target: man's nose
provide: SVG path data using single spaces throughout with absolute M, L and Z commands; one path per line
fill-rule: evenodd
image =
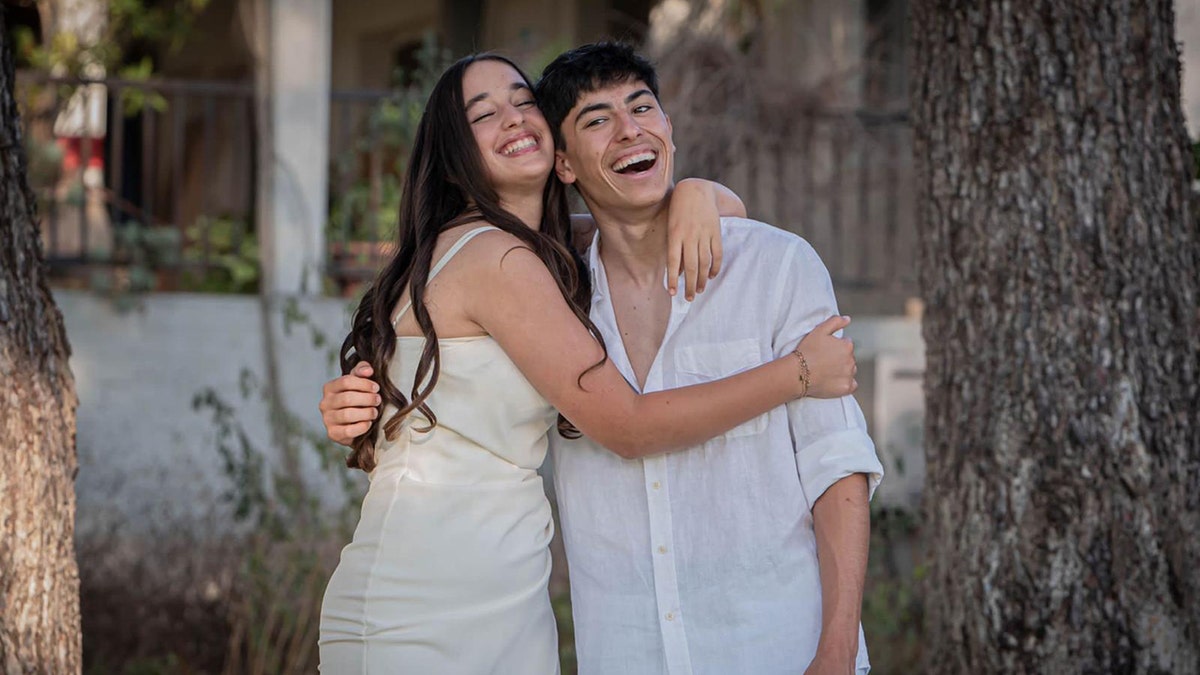
M 617 115 L 617 122 L 619 126 L 619 135 L 621 140 L 626 140 L 636 138 L 642 134 L 640 125 L 634 117 L 627 112 L 619 112 Z

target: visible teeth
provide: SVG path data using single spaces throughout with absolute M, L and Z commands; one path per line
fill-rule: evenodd
M 509 144 L 502 148 L 501 153 L 508 155 L 537 145 L 537 141 L 532 137 L 524 137 Z
M 653 161 L 657 156 L 651 151 L 643 151 L 620 160 L 613 164 L 612 169 L 618 172 L 632 165 L 640 162 Z

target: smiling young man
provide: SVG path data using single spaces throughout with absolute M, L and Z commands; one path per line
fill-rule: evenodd
M 580 673 L 685 674 L 864 673 L 869 667 L 859 622 L 869 534 L 868 499 L 883 474 L 861 412 L 852 397 L 802 400 L 775 410 L 693 450 L 627 461 L 587 440 L 553 440 L 556 490 L 569 565 Z M 600 43 L 565 52 L 546 68 L 535 92 L 556 141 L 556 171 L 561 180 L 578 188 L 599 228 L 588 259 L 593 285 L 591 317 L 608 343 L 609 355 L 633 387 L 645 392 L 714 380 L 775 358 L 825 317 L 838 313 L 828 274 L 812 247 L 793 234 L 747 219 L 723 218 L 724 270 L 693 303 L 667 293 L 664 283 L 666 199 L 672 184 L 674 148 L 670 121 L 660 105 L 654 67 L 623 44 Z

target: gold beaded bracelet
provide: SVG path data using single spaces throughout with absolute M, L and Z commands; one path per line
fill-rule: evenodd
M 811 385 L 810 378 L 810 370 L 804 355 L 798 346 L 791 352 L 798 358 L 801 369 L 800 380 L 805 386 L 800 398 L 807 396 Z

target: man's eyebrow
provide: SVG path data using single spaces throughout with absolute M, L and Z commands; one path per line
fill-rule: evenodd
M 589 113 L 599 110 L 611 110 L 612 106 L 605 102 L 597 102 L 584 107 L 575 116 L 575 120 L 577 123 L 580 118 Z
M 649 89 L 640 89 L 628 95 L 625 99 L 625 103 L 627 104 L 642 96 L 647 95 L 654 95 Z
M 464 109 L 468 109 L 475 104 L 489 98 L 489 92 L 483 92 L 473 97 L 465 104 Z M 523 89 L 531 91 L 528 85 L 522 82 L 514 82 L 510 87 L 510 91 L 515 91 Z
M 608 110 L 612 109 L 611 104 L 600 102 L 583 107 L 575 116 L 575 121 L 577 121 L 586 114 L 598 110 Z M 640 89 L 626 96 L 623 103 L 628 104 L 641 97 L 647 95 L 653 96 L 653 92 L 648 89 Z

